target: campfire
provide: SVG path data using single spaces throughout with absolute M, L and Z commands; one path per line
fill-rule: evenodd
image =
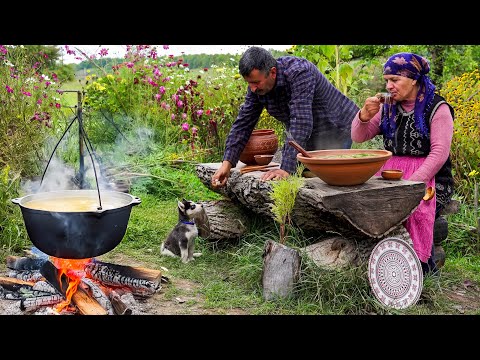
M 161 282 L 168 282 L 168 278 L 164 277 L 159 270 L 120 265 L 100 261 L 94 258 L 86 259 L 66 259 L 53 257 L 43 254 L 39 256 L 32 252 L 27 256 L 22 257 L 14 256 L 7 256 L 8 275 L 0 277 L 0 295 L 6 299 L 17 300 L 22 311 L 29 314 L 41 311 L 53 314 L 110 315 L 132 315 L 132 309 L 129 301 L 125 301 L 125 297 L 145 299 L 156 293 L 161 287 Z

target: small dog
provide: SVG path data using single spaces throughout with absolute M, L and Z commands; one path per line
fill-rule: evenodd
M 179 221 L 170 233 L 165 241 L 161 245 L 161 254 L 174 257 L 180 257 L 182 262 L 185 263 L 194 260 L 194 257 L 201 256 L 201 253 L 194 253 L 195 238 L 199 235 L 203 237 L 208 236 L 209 230 L 208 219 L 202 204 L 198 204 L 192 201 L 181 199 L 183 200 L 178 202 Z M 195 221 L 199 222 L 198 227 Z

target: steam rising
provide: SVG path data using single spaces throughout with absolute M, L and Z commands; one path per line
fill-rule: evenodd
M 115 180 L 111 173 L 108 169 L 121 168 L 123 171 L 128 173 L 129 156 L 136 154 L 147 154 L 149 150 L 154 146 L 153 131 L 147 128 L 137 128 L 125 135 L 120 133 L 115 142 L 114 146 L 108 146 L 108 150 L 97 149 L 95 144 L 92 144 L 95 152 L 90 155 L 86 148 L 84 151 L 84 184 L 83 189 L 96 189 L 97 185 L 93 168 L 94 165 L 98 183 L 99 190 L 115 190 Z M 59 156 L 61 152 L 67 149 L 67 144 L 60 144 L 46 169 L 46 160 L 43 166 L 45 174 L 42 182 L 41 175 L 35 179 L 31 179 L 23 180 L 21 186 L 22 192 L 25 194 L 66 190 L 76 190 L 80 189 L 80 183 L 79 164 L 69 165 L 62 161 Z M 62 142 L 78 140 L 76 133 L 75 138 L 71 139 L 63 139 Z

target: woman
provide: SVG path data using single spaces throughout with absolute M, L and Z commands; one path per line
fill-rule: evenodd
M 425 274 L 436 269 L 433 259 L 433 227 L 440 210 L 450 201 L 453 193 L 453 180 L 449 155 L 453 133 L 453 125 L 454 111 L 444 98 L 435 93 L 435 86 L 427 75 L 431 67 L 425 58 L 413 53 L 399 53 L 390 57 L 384 65 L 383 74 L 389 94 L 367 98 L 362 108 L 353 119 L 351 134 L 353 142 L 364 142 L 381 133 L 385 149 L 390 151 L 394 154 L 384 165 L 377 175 L 384 169 L 403 169 L 404 179 L 424 182 L 426 186 L 436 187 L 435 197 L 428 201 L 421 200 L 420 204 L 404 224 L 412 239 L 415 251 L 421 262 Z

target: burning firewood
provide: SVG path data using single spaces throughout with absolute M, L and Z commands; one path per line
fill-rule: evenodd
M 14 291 L 18 290 L 21 286 L 28 286 L 32 287 L 35 283 L 32 281 L 26 281 L 12 277 L 0 277 L 0 285 Z
M 24 270 L 20 271 L 16 270 L 12 270 L 8 272 L 7 276 L 12 278 L 16 278 L 25 281 L 30 281 L 34 282 L 43 279 L 43 277 L 41 273 L 37 270 Z
M 20 309 L 23 311 L 31 312 L 36 310 L 44 306 L 48 306 L 57 304 L 65 300 L 61 294 L 50 294 L 43 296 L 29 297 L 21 299 L 20 305 Z
M 8 268 L 15 270 L 39 270 L 45 261 L 49 261 L 47 259 L 43 258 L 24 257 L 12 256 L 8 256 L 6 260 L 6 264 Z
M 108 314 L 112 315 L 114 314 L 114 310 L 111 302 L 108 297 L 101 288 L 100 286 L 95 283 L 92 279 L 87 278 L 83 277 L 85 278 L 82 278 L 82 283 L 84 283 L 88 289 L 87 291 L 106 311 L 107 309 Z
M 80 287 L 79 287 L 72 297 L 73 302 L 78 309 L 80 314 L 85 315 L 107 315 L 107 312 L 96 300 L 89 296 L 87 292 Z
M 41 291 L 46 293 L 57 294 L 59 293 L 51 284 L 46 281 L 42 281 L 44 280 L 36 282 L 33 286 L 33 290 Z
M 81 314 L 88 315 L 107 315 L 107 311 L 94 299 L 84 290 L 80 287 L 77 287 L 76 291 L 71 295 L 71 299 L 78 309 Z M 40 270 L 45 279 L 67 298 L 67 289 L 69 289 L 69 283 L 70 281 L 67 276 L 58 269 L 50 262 L 45 262 Z
M 127 306 L 121 299 L 120 295 L 114 290 L 109 289 L 109 298 L 114 308 L 116 314 L 119 315 L 131 315 L 132 313 L 132 309 Z
M 141 268 L 135 268 L 113 264 L 98 262 L 93 262 L 85 265 L 85 270 L 88 275 L 94 279 L 101 282 L 106 285 L 117 287 L 125 286 L 132 290 L 135 295 L 142 296 L 149 296 L 154 294 L 157 290 L 161 288 L 161 275 L 160 271 Z

